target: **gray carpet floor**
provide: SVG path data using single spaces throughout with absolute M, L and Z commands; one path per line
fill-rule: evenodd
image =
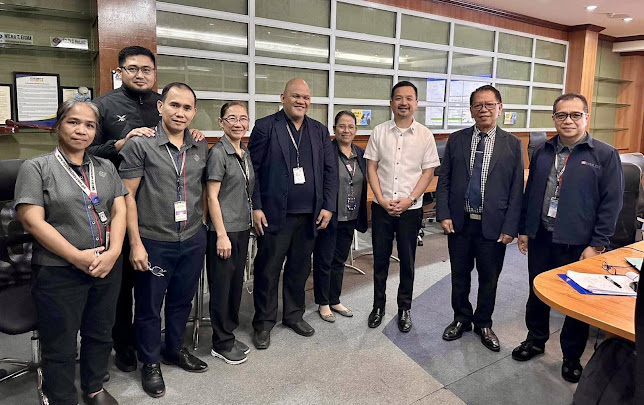
M 339 317 L 334 324 L 323 322 L 317 314 L 312 292 L 312 279 L 308 282 L 306 319 L 316 330 L 314 337 L 304 338 L 279 324 L 273 329 L 270 349 L 258 352 L 251 344 L 252 294 L 244 291 L 237 338 L 251 346 L 248 362 L 234 367 L 210 356 L 210 330 L 208 325 L 201 329 L 199 346 L 195 354 L 209 364 L 209 370 L 202 374 L 191 374 L 170 366 L 162 366 L 167 389 L 166 395 L 159 399 L 151 399 L 141 389 L 139 372 L 121 373 L 110 358 L 109 371 L 112 379 L 104 386 L 123 404 L 447 404 L 540 404 L 547 405 L 570 404 L 575 387 L 560 378 L 561 353 L 559 345 L 559 331 L 564 317 L 554 312 L 551 318 L 552 336 L 546 347 L 546 354 L 526 363 L 515 362 L 510 356 L 512 348 L 523 340 L 526 332 L 523 320 L 525 302 L 528 295 L 526 258 L 519 253 L 515 244 L 509 246 L 499 288 L 493 328 L 501 340 L 501 353 L 494 353 L 483 347 L 476 335 L 467 332 L 461 340 L 446 342 L 441 339 L 442 330 L 451 321 L 449 264 L 445 237 L 438 232 L 435 224 L 429 224 L 422 248 L 418 248 L 414 300 L 412 311 L 414 327 L 410 333 L 402 334 L 397 330 L 395 292 L 398 286 L 398 265 L 392 261 L 387 289 L 389 293 L 385 321 L 379 328 L 370 329 L 365 325 L 373 299 L 372 274 L 372 257 L 367 255 L 356 259 L 356 265 L 368 274 L 362 275 L 350 270 L 345 273 L 342 302 L 354 312 L 354 318 Z M 36 404 L 35 378 L 31 375 L 0 385 L 0 404 Z M 29 358 L 29 335 L 11 336 L 0 335 L 0 357 Z M 582 364 L 590 357 L 594 339 L 590 340 Z M 186 345 L 192 345 L 191 335 L 186 333 Z M 470 298 L 475 302 L 476 281 Z M 363 248 L 369 240 L 369 236 L 361 238 Z

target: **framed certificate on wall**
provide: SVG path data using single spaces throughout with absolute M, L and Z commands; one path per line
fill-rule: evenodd
M 53 126 L 56 119 L 56 115 L 59 103 L 59 75 L 48 73 L 14 72 L 14 83 L 15 87 L 17 120 L 22 123 Z
M 0 83 L 0 125 L 4 125 L 6 120 L 13 119 L 13 85 L 9 84 Z
M 60 86 L 60 99 L 61 103 L 66 101 L 70 99 L 74 99 L 80 101 L 91 101 L 93 97 L 93 89 L 90 87 L 81 86 L 79 87 L 74 87 Z

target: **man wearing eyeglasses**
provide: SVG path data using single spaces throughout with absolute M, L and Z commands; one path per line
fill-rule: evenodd
M 470 111 L 476 125 L 451 134 L 446 145 L 437 188 L 437 218 L 448 237 L 448 245 L 451 267 L 453 321 L 443 332 L 443 339 L 449 341 L 459 339 L 465 331 L 474 330 L 481 338 L 482 345 L 497 353 L 500 349 L 499 340 L 492 329 L 492 316 L 495 304 L 497 283 L 502 268 L 507 245 L 517 236 L 522 199 L 523 183 L 523 152 L 520 140 L 497 126 L 497 120 L 502 112 L 502 100 L 499 91 L 491 85 L 485 85 L 475 90 L 470 97 Z M 471 273 L 476 263 L 479 284 L 476 311 L 469 300 Z
M 583 95 L 570 93 L 558 97 L 553 104 L 553 119 L 557 135 L 535 149 L 531 163 L 529 176 L 524 195 L 519 232 L 518 247 L 523 254 L 528 253 L 528 265 L 530 292 L 526 307 L 525 319 L 528 332 L 526 340 L 513 350 L 512 357 L 518 361 L 525 361 L 544 353 L 545 344 L 549 337 L 549 307 L 536 296 L 533 290 L 533 279 L 542 272 L 597 255 L 604 252 L 614 231 L 618 215 L 622 207 L 624 184 L 620 158 L 616 149 L 591 137 L 586 131 L 589 117 L 587 101 Z M 560 338 L 563 355 L 562 376 L 565 380 L 574 383 L 579 381 L 583 369 L 580 362 L 589 334 L 589 325 L 566 315 Z

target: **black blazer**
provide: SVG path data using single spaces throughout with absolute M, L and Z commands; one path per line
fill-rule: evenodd
M 483 236 L 487 239 L 497 240 L 501 233 L 517 237 L 518 231 L 522 200 L 524 172 L 522 142 L 513 135 L 497 127 L 494 146 L 484 192 L 482 223 Z M 471 141 L 474 126 L 455 132 L 449 136 L 441 166 L 437 189 L 437 199 L 436 210 L 437 220 L 452 219 L 455 233 L 463 229 L 465 213 L 465 198 L 470 176 Z
M 276 233 L 280 230 L 282 222 L 286 217 L 290 154 L 289 148 L 290 138 L 287 129 L 286 113 L 282 110 L 276 113 L 256 121 L 248 143 L 248 147 L 256 177 L 253 195 L 253 209 L 262 209 L 267 218 L 268 226 L 265 230 L 271 233 Z M 334 213 L 336 211 L 338 190 L 338 174 L 337 151 L 332 145 L 328 130 L 324 125 L 317 121 L 305 116 L 305 131 L 310 138 L 313 155 L 313 161 L 314 177 L 306 181 L 314 181 L 315 195 L 314 217 L 311 225 L 316 235 L 315 220 L 323 208 Z
M 363 172 L 364 180 L 362 186 L 362 190 L 361 199 L 359 203 L 359 207 L 358 216 L 356 224 L 356 230 L 362 233 L 366 232 L 368 228 L 367 209 L 367 180 L 366 161 L 364 157 L 364 150 L 357 145 L 353 144 L 355 146 L 357 153 L 357 160 L 359 168 Z M 338 168 L 341 163 L 339 147 L 337 140 L 335 138 L 332 143 L 337 152 Z M 334 214 L 333 219 L 337 222 L 337 208 Z M 338 204 L 343 203 L 338 200 Z

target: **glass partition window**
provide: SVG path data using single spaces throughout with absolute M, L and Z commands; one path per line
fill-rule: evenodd
M 214 0 L 170 0 L 171 3 L 195 7 L 240 14 L 248 14 L 248 5 L 247 1 Z
M 403 14 L 402 17 L 402 23 L 401 38 L 403 39 L 430 43 L 447 45 L 449 42 L 449 23 L 444 21 L 433 20 L 425 18 Z
M 497 59 L 497 78 L 517 80 L 524 81 L 530 81 L 530 68 L 531 64 L 527 62 L 516 61 L 504 59 Z
M 486 30 L 464 25 L 456 24 L 454 30 L 454 46 L 472 49 L 484 50 L 485 51 L 494 51 L 494 31 Z
M 535 64 L 534 69 L 534 73 L 533 82 L 539 82 L 557 84 L 563 84 L 564 78 L 564 68 L 562 67 L 538 64 Z
M 557 89 L 545 88 L 533 87 L 532 98 L 532 105 L 548 106 L 552 106 L 554 100 L 562 94 L 562 89 Z
M 533 39 L 531 38 L 500 32 L 499 34 L 498 45 L 498 52 L 501 53 L 527 57 L 531 57 L 532 51 Z
M 392 78 L 385 76 L 379 76 L 364 74 L 360 74 L 345 72 L 337 72 L 335 75 L 335 96 L 342 98 L 377 99 L 385 100 L 389 100 L 390 96 L 390 92 L 392 85 Z
M 457 75 L 488 77 L 492 77 L 493 61 L 492 57 L 473 55 L 458 53 L 454 53 L 452 58 L 452 74 Z
M 392 12 L 369 7 L 361 6 L 341 2 L 337 2 L 337 6 L 336 29 L 387 37 L 393 37 L 395 33 L 396 14 Z
M 286 68 L 279 66 L 256 65 L 255 81 L 257 94 L 279 95 L 283 92 L 286 82 L 293 78 L 299 77 L 305 80 L 309 86 L 312 97 L 326 97 L 328 94 L 328 72 L 319 70 L 292 68 Z
M 399 70 L 420 71 L 435 73 L 447 73 L 448 55 L 447 51 L 442 51 L 401 46 L 400 48 L 399 63 Z
M 501 94 L 503 103 L 506 104 L 514 104 L 527 105 L 528 101 L 529 87 L 527 86 L 510 85 L 502 84 L 497 84 L 496 87 Z
M 497 124 L 502 128 L 508 129 L 517 128 L 526 128 L 527 120 L 527 110 L 506 109 L 504 108 L 500 116 L 497 120 Z
M 552 118 L 552 111 L 532 111 L 531 113 L 530 128 L 553 128 L 554 124 Z
M 255 0 L 256 16 L 276 20 L 290 22 L 319 27 L 324 27 L 328 28 L 330 25 L 330 0 Z
M 159 55 L 157 62 L 158 66 L 157 71 L 157 77 L 158 87 L 161 89 L 167 84 L 174 82 L 183 82 L 189 85 L 196 91 L 211 91 L 244 93 L 248 92 L 247 63 L 232 62 Z
M 256 26 L 255 33 L 255 55 L 260 56 L 317 62 L 324 63 L 328 62 L 329 54 L 329 37 L 325 35 L 314 34 L 276 28 L 272 27 Z
M 335 64 L 382 68 L 389 69 L 393 68 L 393 64 L 394 46 L 392 45 L 342 38 L 336 38 Z
M 566 55 L 566 46 L 562 44 L 536 39 L 536 58 L 543 59 L 551 60 L 559 62 L 564 62 Z

